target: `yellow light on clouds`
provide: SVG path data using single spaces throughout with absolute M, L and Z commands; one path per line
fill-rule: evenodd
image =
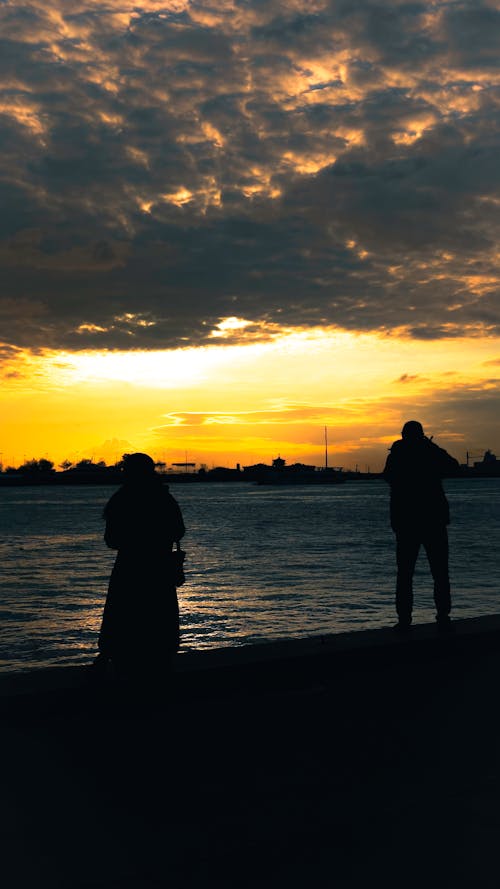
M 355 465 L 359 453 L 369 454 L 373 466 L 383 464 L 387 443 L 393 439 L 407 413 L 420 413 L 435 400 L 473 384 L 481 394 L 495 384 L 493 376 L 500 349 L 500 339 L 479 338 L 417 341 L 406 338 L 321 329 L 289 331 L 279 336 L 275 328 L 234 317 L 221 320 L 213 332 L 219 339 L 207 346 L 163 351 L 18 353 L 6 367 L 0 398 L 3 420 L 3 461 L 21 461 L 23 457 L 48 455 L 55 460 L 86 456 L 111 460 L 117 450 L 145 450 L 169 460 L 183 459 L 186 449 L 193 461 L 226 465 L 267 461 L 280 452 L 289 460 L 322 463 L 322 427 L 327 424 L 337 465 Z M 467 429 L 449 424 L 449 441 L 466 441 Z M 259 330 L 269 339 L 231 344 L 231 338 L 254 337 Z M 444 429 L 451 419 L 443 417 Z M 488 440 L 484 447 L 496 446 Z

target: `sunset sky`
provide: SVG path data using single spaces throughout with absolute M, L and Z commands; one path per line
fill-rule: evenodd
M 185 459 L 211 465 L 269 461 L 276 456 L 322 464 L 324 425 L 328 427 L 332 465 L 379 469 L 404 420 L 415 418 L 463 463 L 466 452 L 500 451 L 500 65 L 500 0 L 421 2 L 398 0 L 149 0 L 39 0 L 24 3 L 0 0 L 0 189 L 0 362 L 1 462 L 15 464 L 32 457 L 118 459 L 124 451 L 142 450 L 168 463 Z

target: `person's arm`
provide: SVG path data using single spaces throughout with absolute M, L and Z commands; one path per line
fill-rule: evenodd
M 106 520 L 106 524 L 104 534 L 104 541 L 108 547 L 114 550 L 118 550 L 120 545 L 119 533 L 117 533 L 116 524 L 109 516 Z
M 453 477 L 459 474 L 459 462 L 454 458 L 444 449 L 434 445 L 436 447 L 438 456 L 440 473 L 442 477 Z
M 173 541 L 180 540 L 185 535 L 186 531 L 181 510 L 176 500 L 169 494 L 169 531 Z
M 117 503 L 117 497 L 115 493 L 109 500 L 104 510 L 104 516 L 106 524 L 104 534 L 104 540 L 107 546 L 114 550 L 118 550 L 121 544 L 121 538 L 122 534 L 121 523 L 118 518 L 116 505 Z
M 398 444 L 396 441 L 391 447 L 388 454 L 382 476 L 389 485 L 392 485 L 397 471 L 398 459 Z

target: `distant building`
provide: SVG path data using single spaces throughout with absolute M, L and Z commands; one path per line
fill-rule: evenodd
M 489 449 L 485 451 L 482 461 L 477 461 L 473 464 L 475 473 L 486 476 L 500 476 L 500 461 L 493 452 Z
M 285 485 L 337 484 L 344 480 L 341 472 L 332 468 L 321 468 L 301 463 L 296 463 L 287 466 L 284 459 L 279 456 L 272 460 L 272 465 L 264 464 L 257 464 L 243 467 L 243 480 L 251 480 L 258 484 Z

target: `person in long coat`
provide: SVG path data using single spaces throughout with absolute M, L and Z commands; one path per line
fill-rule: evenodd
M 112 496 L 104 509 L 105 525 L 104 540 L 110 548 L 118 551 L 111 575 L 98 643 L 100 655 L 112 661 L 119 671 L 127 673 L 168 666 L 179 645 L 179 612 L 174 572 L 172 566 L 172 550 L 174 543 L 183 537 L 185 528 L 180 508 L 156 472 L 153 460 L 147 454 L 135 453 L 125 457 L 123 469 L 123 485 Z
M 404 631 L 410 628 L 412 620 L 413 596 L 413 577 L 419 550 L 422 545 L 426 553 L 434 582 L 434 596 L 438 628 L 444 630 L 449 629 L 451 604 L 448 558 L 448 541 L 447 526 L 450 520 L 449 506 L 442 484 L 442 478 L 457 475 L 459 467 L 457 461 L 425 435 L 421 423 L 411 420 L 403 426 L 401 439 L 393 443 L 388 456 L 383 474 L 391 489 L 390 506 L 391 525 L 396 537 L 397 580 L 396 585 L 396 608 L 398 619 L 396 629 Z

